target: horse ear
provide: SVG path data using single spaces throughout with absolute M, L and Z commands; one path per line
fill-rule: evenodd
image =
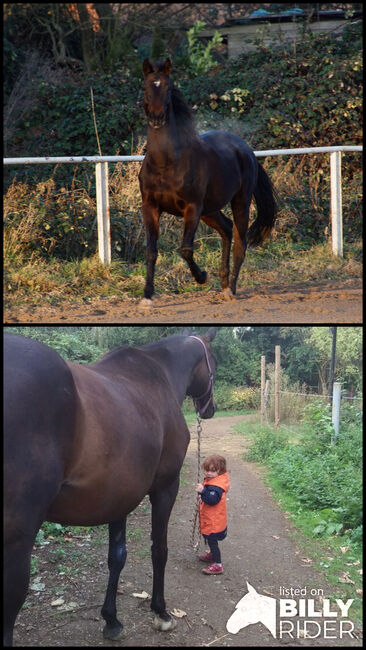
M 169 76 L 172 70 L 172 66 L 171 62 L 169 58 L 167 58 L 164 63 L 162 68 L 162 72 L 168 76 Z
M 211 342 L 215 337 L 217 332 L 217 328 L 215 327 L 211 327 L 205 335 L 205 338 L 209 341 Z
M 142 66 L 143 73 L 145 77 L 153 71 L 152 66 L 148 58 L 145 58 Z

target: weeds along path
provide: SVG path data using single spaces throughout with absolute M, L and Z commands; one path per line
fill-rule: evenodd
M 254 465 L 243 461 L 242 456 L 246 443 L 243 437 L 232 432 L 235 424 L 252 416 L 216 417 L 203 422 L 201 457 L 217 451 L 226 457 L 231 479 L 231 488 L 228 494 L 228 537 L 220 544 L 225 574 L 217 576 L 207 576 L 202 573 L 202 566 L 190 544 L 191 531 L 196 495 L 194 488 L 197 481 L 197 459 L 196 424 L 191 426 L 192 438 L 182 472 L 179 494 L 171 516 L 168 538 L 169 555 L 166 570 L 165 593 L 168 610 L 179 609 L 187 614 L 178 620 L 175 630 L 166 634 L 153 630 L 150 600 L 133 596 L 144 591 L 151 595 L 152 575 L 150 556 L 150 511 L 147 498 L 128 518 L 128 557 L 120 581 L 117 610 L 125 629 L 125 638 L 115 643 L 114 647 L 167 646 L 214 646 L 268 647 L 363 646 L 359 639 L 325 639 L 321 636 L 313 640 L 284 638 L 274 638 L 262 622 L 247 626 L 235 635 L 227 633 L 226 624 L 237 603 L 247 592 L 247 581 L 260 594 L 279 599 L 279 587 L 324 589 L 324 597 L 332 596 L 332 589 L 299 549 L 290 534 L 293 529 L 285 514 L 278 508 L 261 479 L 261 473 Z M 44 590 L 39 595 L 30 590 L 26 608 L 20 614 L 15 631 L 15 645 L 68 646 L 111 646 L 102 637 L 103 621 L 100 614 L 107 582 L 107 531 L 100 529 L 91 533 L 91 541 L 77 536 L 62 546 L 65 554 L 60 558 L 60 547 L 52 548 L 51 544 L 35 551 L 38 558 L 38 580 L 44 584 Z M 62 612 L 50 603 L 61 596 L 71 610 Z M 62 576 L 56 572 L 61 563 Z
M 52 305 L 45 301 L 40 303 L 38 295 L 35 304 L 14 302 L 4 305 L 4 322 L 9 324 L 20 323 L 63 323 L 118 323 L 122 324 L 197 323 L 277 323 L 300 324 L 343 323 L 353 324 L 362 323 L 362 278 L 351 278 L 335 280 L 325 280 L 284 285 L 276 283 L 267 283 L 260 288 L 239 290 L 235 300 L 223 301 L 220 292 L 203 290 L 182 295 L 157 295 L 154 299 L 154 309 L 143 313 L 139 308 L 139 300 L 122 295 L 103 298 L 89 298 L 85 300 L 70 297 L 66 300 L 58 297 Z

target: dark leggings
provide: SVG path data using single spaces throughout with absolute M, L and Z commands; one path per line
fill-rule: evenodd
M 207 540 L 212 556 L 214 562 L 217 563 L 221 563 L 221 555 L 220 550 L 218 545 L 218 541 L 217 539 L 213 539 L 207 538 Z

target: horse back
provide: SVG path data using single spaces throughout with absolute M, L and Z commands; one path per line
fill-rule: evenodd
M 251 148 L 243 139 L 229 132 L 211 130 L 200 135 L 204 146 L 207 171 L 207 184 L 204 201 L 203 214 L 220 208 L 230 202 L 235 195 L 242 190 L 247 196 L 251 198 L 257 179 L 257 161 Z

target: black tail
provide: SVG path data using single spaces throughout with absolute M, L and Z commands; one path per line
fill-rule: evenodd
M 254 190 L 254 195 L 257 206 L 257 218 L 249 228 L 247 236 L 247 242 L 249 246 L 256 246 L 262 243 L 272 230 L 276 219 L 277 207 L 274 188 L 270 179 L 262 166 L 258 162 L 258 177 L 257 184 Z

